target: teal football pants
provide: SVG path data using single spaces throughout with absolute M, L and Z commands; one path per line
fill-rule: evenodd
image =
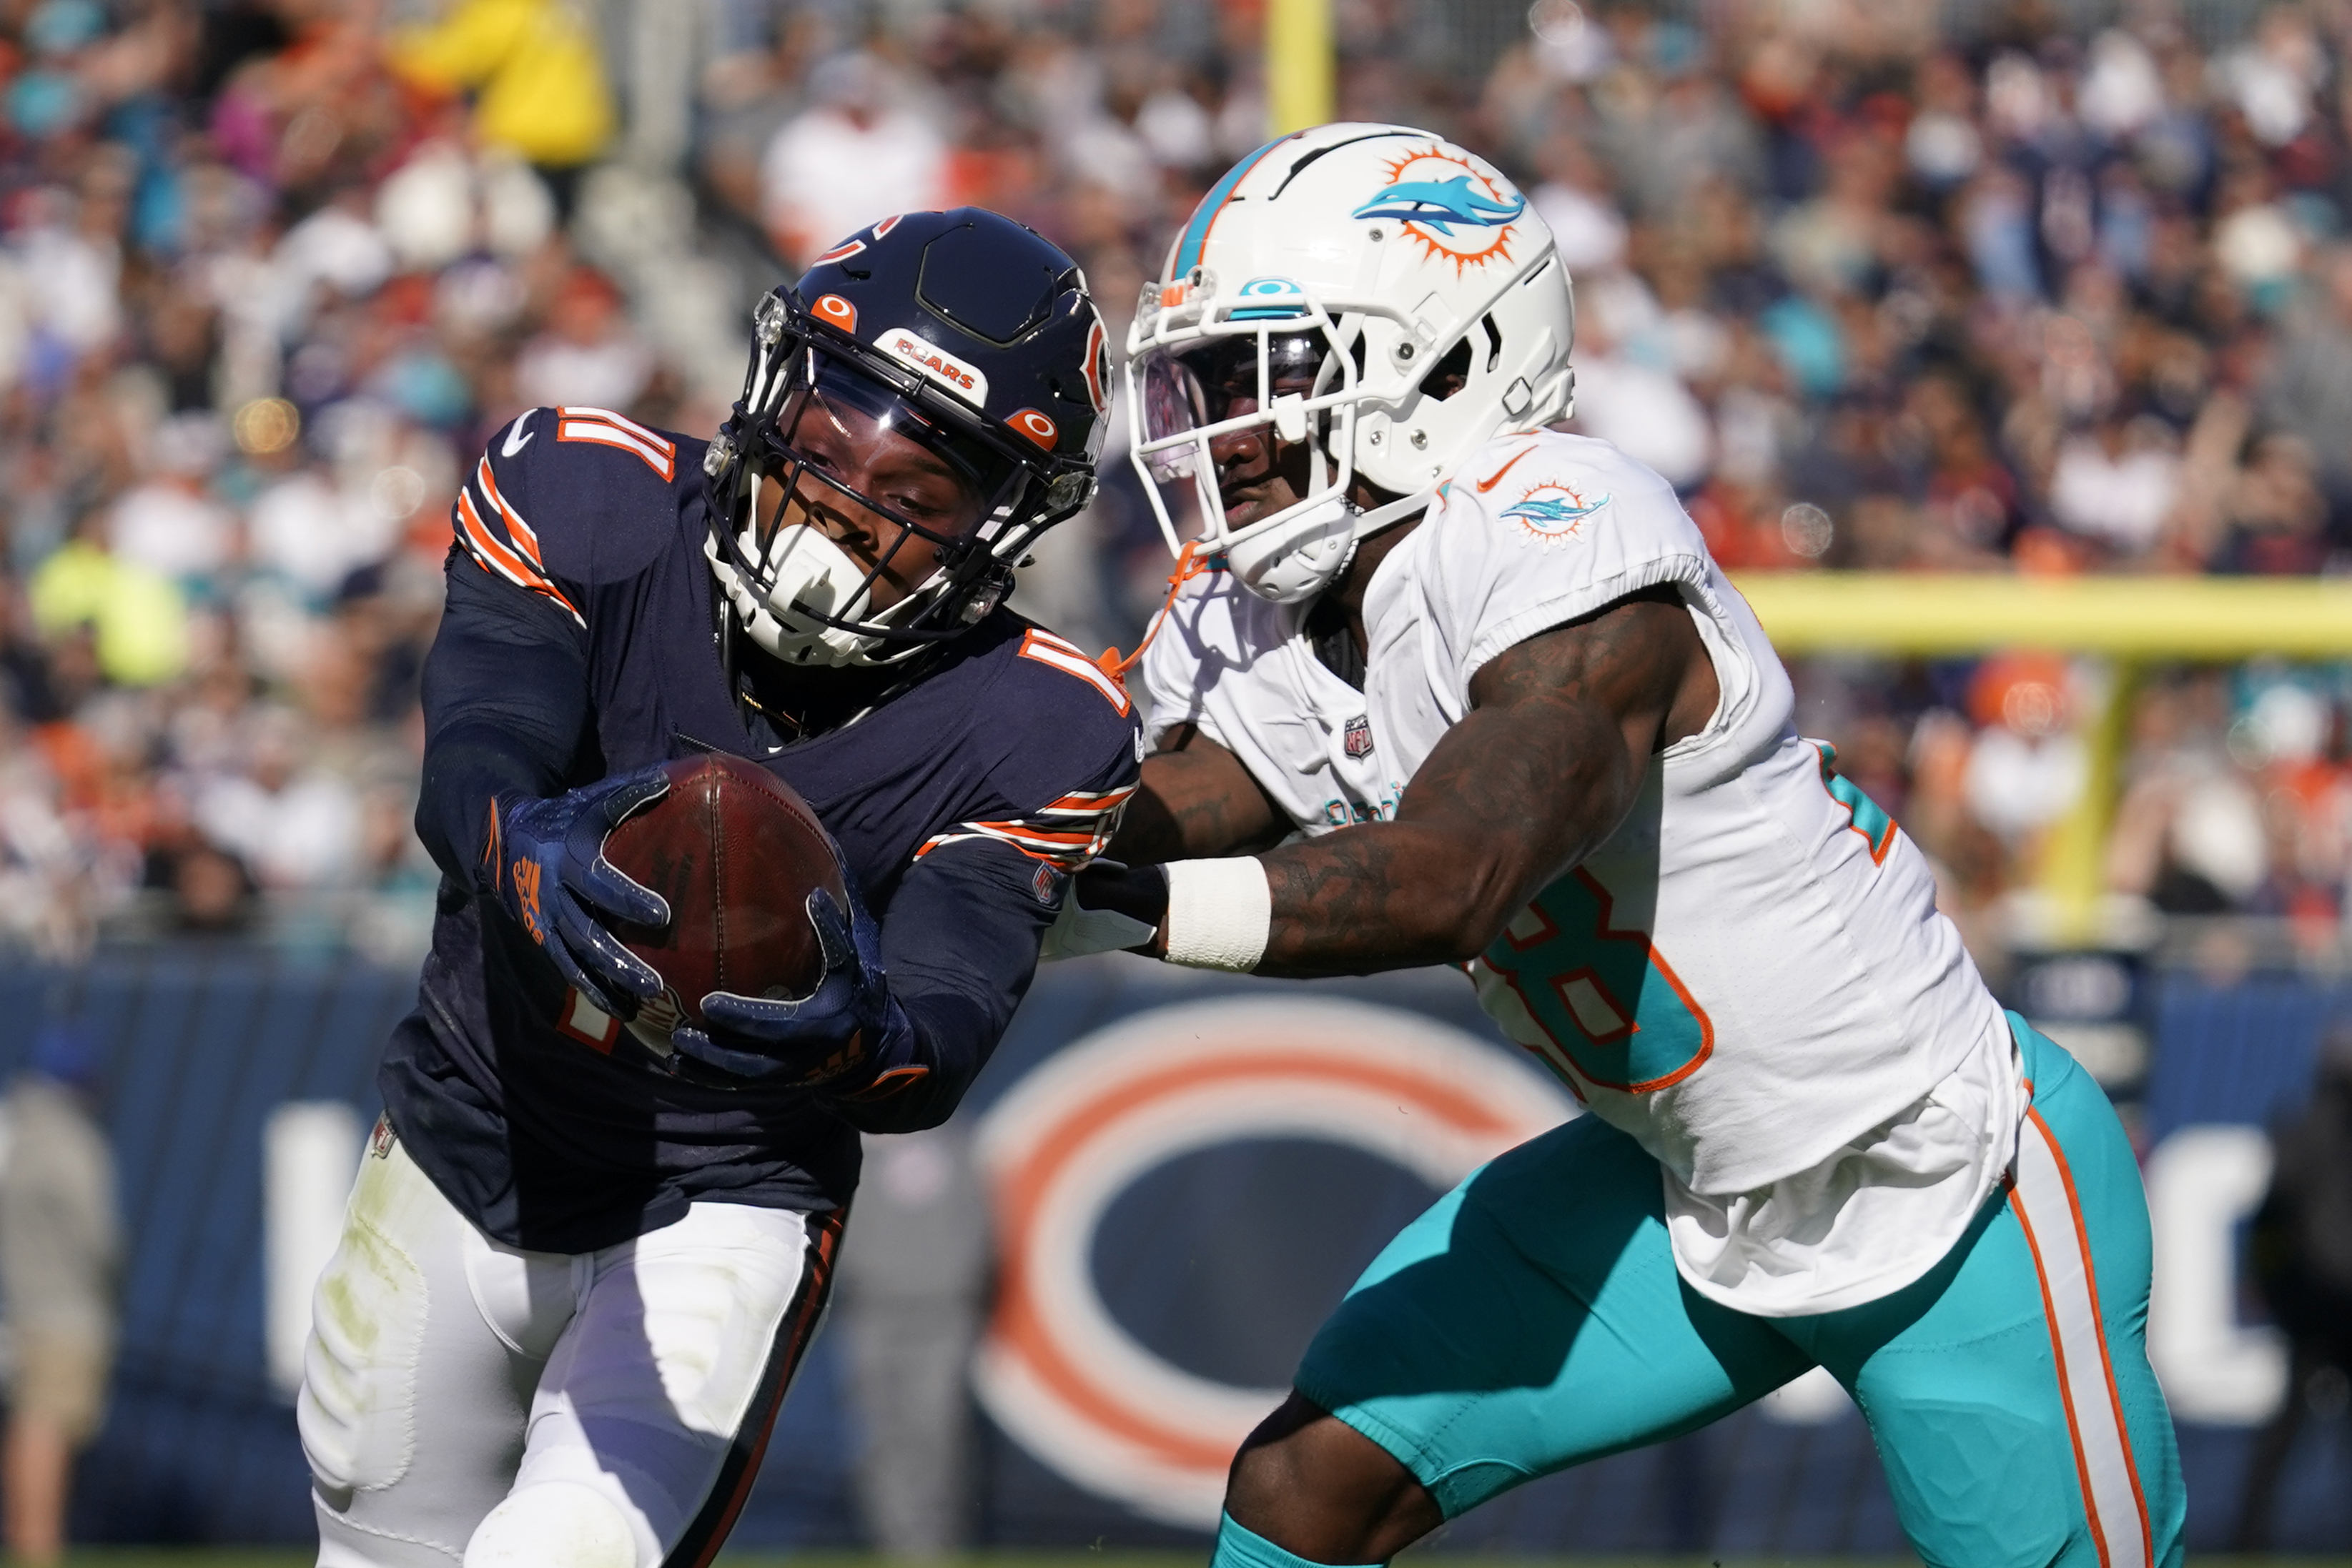
M 2142 1568 L 2181 1562 L 2184 1500 L 2171 1422 L 2145 1352 L 2151 1231 L 2133 1151 L 2102 1092 L 2063 1051 L 2012 1017 L 2032 1101 L 2012 1176 L 1940 1264 L 1916 1283 L 1874 1302 L 1818 1316 L 1763 1319 L 1711 1303 L 1681 1282 L 1669 1251 L 1658 1166 L 1627 1135 L 1588 1115 L 1502 1155 L 1414 1221 L 1375 1260 L 1309 1347 L 1296 1382 L 1301 1393 L 1394 1455 L 1429 1490 L 1449 1519 L 1527 1479 L 1702 1427 L 1820 1364 L 1850 1391 L 1871 1426 L 1906 1532 L 1925 1562 L 1941 1568 Z

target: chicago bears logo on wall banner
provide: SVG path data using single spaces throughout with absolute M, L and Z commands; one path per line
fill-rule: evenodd
M 992 1418 L 1033 1455 L 1073 1482 L 1165 1522 L 1209 1530 L 1218 1523 L 1227 1469 L 1240 1440 L 1284 1398 L 1284 1389 L 1237 1387 L 1184 1370 L 1141 1343 L 1111 1315 L 1093 1266 L 1097 1227 L 1117 1199 L 1150 1172 L 1192 1153 L 1242 1141 L 1287 1137 L 1323 1141 L 1372 1154 L 1446 1191 L 1479 1164 L 1568 1118 L 1575 1107 L 1551 1079 L 1511 1055 L 1423 1015 L 1327 998 L 1317 1001 L 1221 999 L 1164 1007 L 1131 1017 L 1067 1047 L 1020 1081 L 980 1122 L 975 1149 L 998 1213 L 1002 1291 L 975 1368 L 975 1388 Z

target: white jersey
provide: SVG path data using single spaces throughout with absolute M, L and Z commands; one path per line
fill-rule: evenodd
M 1695 1289 L 1750 1312 L 1825 1311 L 1900 1288 L 1949 1248 L 2008 1162 L 2016 1111 L 2006 1022 L 1936 899 L 1927 861 L 1875 805 L 1832 771 L 1830 749 L 1794 732 L 1792 688 L 1765 634 L 1662 478 L 1599 440 L 1546 433 L 1496 441 L 1444 486 L 1423 524 L 1376 569 L 1363 605 L 1370 655 L 1361 693 L 1322 665 L 1300 629 L 1304 609 L 1265 601 L 1215 571 L 1188 586 L 1142 663 L 1156 731 L 1188 721 L 1235 754 L 1307 834 L 1392 816 L 1416 769 L 1469 707 L 1475 673 L 1512 644 L 1655 584 L 1677 589 L 1713 661 L 1722 698 L 1706 727 L 1653 758 L 1630 816 L 1587 860 L 1537 895 L 1471 967 L 1484 1005 L 1507 1035 L 1544 1059 L 1595 1113 L 1639 1141 L 1664 1166 L 1677 1260 Z M 1921 1224 L 1924 1189 L 1940 1195 Z

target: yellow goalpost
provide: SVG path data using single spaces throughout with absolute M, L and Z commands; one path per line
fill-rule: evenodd
M 1265 0 L 1265 75 L 1269 136 L 1278 137 L 1332 120 L 1335 111 L 1334 45 L 1331 28 L 1330 0 Z
M 2334 580 L 2121 576 L 2037 577 L 1845 572 L 1743 573 L 1738 582 L 1779 648 L 1788 654 L 1839 651 L 1916 656 L 1964 655 L 2019 647 L 2123 658 L 2232 661 L 2256 657 L 2330 658 L 2352 654 L 2352 583 Z
M 2047 840 L 2038 882 L 2058 942 L 2095 942 L 2104 877 L 2105 844 L 2117 794 L 2133 694 L 2147 664 L 2168 660 L 2233 662 L 2265 656 L 2305 660 L 2352 657 L 2352 584 L 2327 580 L 2116 576 L 2029 577 L 1997 575 L 1807 572 L 1743 574 L 1737 581 L 1784 655 L 1843 653 L 1896 657 L 1967 656 L 2024 647 L 2104 659 L 2110 668 L 2104 707 L 2084 723 L 2091 768 L 2082 798 Z M 1269 134 L 1277 136 L 1329 120 L 1335 112 L 1335 61 L 1330 0 L 1265 0 L 1265 60 Z
M 2329 579 L 2093 576 L 2059 577 L 1816 572 L 1744 574 L 1737 581 L 1776 645 L 1786 655 L 1843 653 L 1899 657 L 1969 656 L 2020 647 L 2104 658 L 2111 667 L 2104 707 L 2084 724 L 2090 770 L 2081 799 L 2046 841 L 2038 883 L 2052 924 L 2046 935 L 2063 946 L 2096 942 L 2106 836 L 2119 789 L 2132 698 L 2146 664 L 2162 661 L 2234 662 L 2261 657 L 2309 660 L 2352 657 L 2352 584 Z

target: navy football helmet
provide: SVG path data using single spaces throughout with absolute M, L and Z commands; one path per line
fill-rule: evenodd
M 795 286 L 779 287 L 759 301 L 744 391 L 706 455 L 712 515 L 706 552 L 741 631 L 772 655 L 796 665 L 884 665 L 959 635 L 997 605 L 1012 587 L 1013 570 L 1040 533 L 1080 510 L 1092 497 L 1112 384 L 1103 325 L 1079 268 L 1065 253 L 1024 225 L 982 209 L 905 214 L 871 225 L 824 253 Z

